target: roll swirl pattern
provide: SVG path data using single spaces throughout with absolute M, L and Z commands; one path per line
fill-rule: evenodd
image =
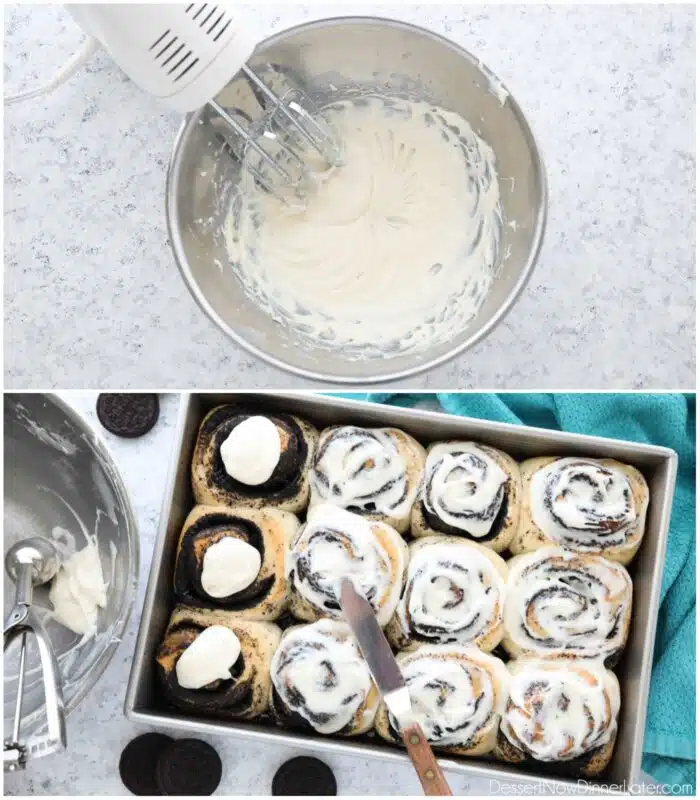
M 292 589 L 291 612 L 300 619 L 313 621 L 322 617 L 342 618 L 339 601 L 340 583 L 344 577 L 349 577 L 368 600 L 375 612 L 380 625 L 385 626 L 392 616 L 400 595 L 408 548 L 398 533 L 385 523 L 372 521 L 330 505 L 318 506 L 293 540 L 288 557 L 288 573 Z
M 603 761 L 609 760 L 617 729 L 617 717 L 620 706 L 619 686 L 614 674 L 595 662 L 569 661 L 546 661 L 526 658 L 510 663 L 509 693 L 501 723 L 501 732 L 505 739 L 505 753 L 544 762 L 572 761 L 584 757 L 592 759 L 604 752 Z M 595 770 L 602 768 L 601 764 L 595 764 Z
M 411 437 L 396 428 L 368 429 L 352 426 L 340 426 L 322 431 L 311 474 L 311 507 L 321 503 L 331 503 L 350 511 L 387 522 L 402 532 L 408 527 L 411 506 L 416 495 L 425 456 L 422 446 Z
M 414 652 L 399 654 L 398 661 L 411 697 L 412 712 L 432 747 L 463 755 L 475 755 L 489 753 L 494 747 L 507 692 L 508 672 L 501 660 L 474 649 L 453 645 L 424 645 Z M 377 718 L 377 731 L 388 741 L 401 742 L 400 725 L 383 704 Z
M 497 554 L 477 545 L 448 537 L 426 537 L 412 544 L 409 549 L 409 561 L 405 585 L 394 617 L 388 629 L 389 637 L 393 645 L 399 649 L 409 649 L 423 643 L 473 645 L 489 652 L 499 643 L 503 632 L 503 610 L 505 599 L 506 564 Z
M 588 658 L 603 658 L 607 666 L 614 666 L 626 643 L 632 608 L 632 582 L 626 569 L 621 565 L 599 556 L 577 553 L 556 547 L 546 547 L 532 553 L 514 557 L 508 564 L 509 569 L 504 617 L 505 633 L 504 645 L 513 658 L 523 654 Z
M 312 624 L 293 627 L 286 632 L 272 660 L 271 675 L 274 688 L 271 707 L 279 722 L 291 724 L 301 723 L 302 727 L 310 727 L 322 734 L 354 735 L 365 732 L 372 727 L 379 703 L 379 696 L 367 666 L 346 623 L 325 619 Z
M 635 468 L 609 459 L 598 460 L 583 458 L 570 457 L 566 458 L 539 458 L 524 462 L 522 468 L 526 490 L 526 510 L 523 514 L 520 529 L 510 548 L 516 553 L 525 552 L 549 544 L 557 545 L 579 552 L 603 555 L 624 564 L 629 562 L 638 548 L 643 535 L 649 494 L 645 479 Z

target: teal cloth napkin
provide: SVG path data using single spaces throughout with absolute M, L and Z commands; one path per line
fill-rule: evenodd
M 410 407 L 430 404 L 452 414 L 667 446 L 678 452 L 679 464 L 663 578 L 644 746 L 643 769 L 660 783 L 685 786 L 685 792 L 677 788 L 673 793 L 696 793 L 696 658 L 695 635 L 696 622 L 695 449 L 695 395 L 671 394 L 344 394 L 345 397 Z

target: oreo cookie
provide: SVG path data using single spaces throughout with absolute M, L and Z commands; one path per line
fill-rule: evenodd
M 100 394 L 97 403 L 97 412 L 98 418 L 103 427 L 115 435 L 124 438 L 137 438 L 149 432 L 157 422 L 159 415 L 159 400 L 157 394 Z
M 337 794 L 337 784 L 332 770 L 323 762 L 315 758 L 300 756 L 286 762 L 276 771 L 272 783 L 272 796 L 333 796 Z
M 222 775 L 222 762 L 215 749 L 205 742 L 197 739 L 180 739 L 169 744 L 160 755 L 157 765 L 156 774 L 159 793 L 163 795 L 196 796 L 211 795 L 219 785 Z
M 152 796 L 161 794 L 156 778 L 156 765 L 165 748 L 173 742 L 172 738 L 160 733 L 152 732 L 141 735 L 129 742 L 122 752 L 119 763 L 119 773 L 123 784 L 132 794 L 142 796 Z

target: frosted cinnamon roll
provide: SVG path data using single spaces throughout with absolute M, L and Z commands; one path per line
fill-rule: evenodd
M 573 775 L 595 776 L 601 773 L 611 759 L 617 732 L 617 718 L 620 707 L 619 685 L 615 675 L 598 663 L 587 661 L 545 661 L 538 659 L 524 658 L 509 663 L 509 693 L 498 734 L 497 753 L 500 758 L 513 763 L 528 762 L 535 764 L 566 762 L 565 773 Z
M 394 529 L 383 523 L 367 519 L 331 505 L 323 505 L 315 508 L 292 541 L 288 558 L 288 572 L 291 589 L 290 610 L 298 619 L 311 622 L 323 617 L 342 618 L 339 601 L 340 584 L 344 577 L 349 577 L 368 600 L 375 612 L 380 626 L 385 627 L 391 617 L 399 599 L 408 553 L 408 546 Z
M 414 649 L 423 643 L 473 645 L 488 653 L 498 645 L 503 635 L 503 613 L 507 567 L 502 558 L 492 551 L 470 542 L 447 536 L 424 537 L 411 544 L 405 582 L 396 611 L 387 628 L 387 636 L 391 644 L 398 650 Z
M 499 450 L 473 442 L 450 442 L 430 444 L 420 488 L 411 513 L 411 532 L 414 537 L 442 534 L 454 535 L 474 541 L 497 552 L 507 549 L 518 525 L 520 510 L 521 480 L 519 467 L 511 457 Z
M 366 517 L 387 523 L 400 532 L 408 530 L 411 506 L 416 495 L 425 458 L 425 450 L 416 440 L 402 431 L 390 428 L 368 429 L 351 426 L 335 426 L 322 431 L 310 476 L 311 489 L 310 508 L 322 503 L 330 503 Z
M 260 507 L 274 507 L 295 513 L 302 511 L 308 503 L 309 491 L 308 474 L 314 455 L 319 434 L 312 425 L 299 417 L 281 413 L 261 415 L 230 405 L 216 407 L 206 415 L 199 429 L 192 462 L 192 485 L 197 504 Z
M 343 622 L 324 619 L 311 624 L 292 627 L 285 632 L 272 660 L 271 669 L 272 686 L 271 711 L 281 725 L 313 730 L 322 734 L 356 735 L 368 731 L 373 725 L 379 702 L 379 696 L 366 663 L 361 654 L 348 625 Z
M 523 504 L 519 528 L 509 547 L 514 554 L 531 551 L 543 546 L 558 545 L 578 552 L 601 555 L 623 564 L 629 563 L 640 546 L 644 531 L 649 495 L 648 487 L 641 473 L 633 467 L 611 459 L 571 458 L 546 457 L 527 460 L 520 465 L 523 478 Z
M 581 554 L 555 547 L 545 547 L 531 553 L 517 556 L 509 560 L 504 619 L 505 635 L 502 643 L 513 659 L 525 653 L 541 657 L 556 656 L 587 658 L 603 658 L 605 666 L 612 667 L 616 664 L 626 644 L 630 624 L 632 605 L 632 582 L 625 567 L 599 556 Z
M 429 742 L 434 748 L 458 755 L 482 755 L 491 752 L 495 746 L 499 723 L 506 699 L 509 674 L 504 664 L 497 658 L 483 653 L 475 648 L 452 645 L 425 645 L 411 653 L 401 653 L 396 657 L 410 693 L 413 718 L 419 723 Z M 375 726 L 378 734 L 389 742 L 401 744 L 400 724 L 382 703 L 378 712 Z
M 268 709 L 270 694 L 270 662 L 281 637 L 281 630 L 273 623 L 257 622 L 242 619 L 235 614 L 227 611 L 176 606 L 171 617 L 163 640 L 156 654 L 157 675 L 167 703 L 196 715 L 209 715 L 225 719 L 248 719 L 258 716 Z
M 189 605 L 220 608 L 235 612 L 242 617 L 255 620 L 276 620 L 288 606 L 288 585 L 286 573 L 286 555 L 291 541 L 299 526 L 298 520 L 293 514 L 275 509 L 232 508 L 221 506 L 196 506 L 185 519 L 178 545 L 174 578 L 175 601 Z

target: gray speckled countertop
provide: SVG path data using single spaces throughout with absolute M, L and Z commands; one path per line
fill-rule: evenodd
M 539 264 L 525 293 L 505 322 L 482 343 L 456 361 L 391 388 L 646 388 L 695 388 L 695 192 L 695 11 L 693 5 L 554 6 L 389 6 L 340 2 L 331 5 L 241 6 L 241 12 L 261 36 L 311 18 L 348 13 L 378 14 L 410 21 L 444 34 L 478 55 L 507 85 L 529 118 L 546 160 L 550 190 L 549 225 Z M 45 99 L 5 108 L 5 382 L 10 388 L 63 387 L 198 387 L 277 388 L 310 385 L 268 366 L 234 346 L 200 312 L 181 281 L 168 246 L 164 210 L 166 163 L 179 120 L 136 88 L 102 53 L 67 84 Z M 7 92 L 47 79 L 75 48 L 82 36 L 60 6 L 26 6 L 6 8 L 4 77 Z

